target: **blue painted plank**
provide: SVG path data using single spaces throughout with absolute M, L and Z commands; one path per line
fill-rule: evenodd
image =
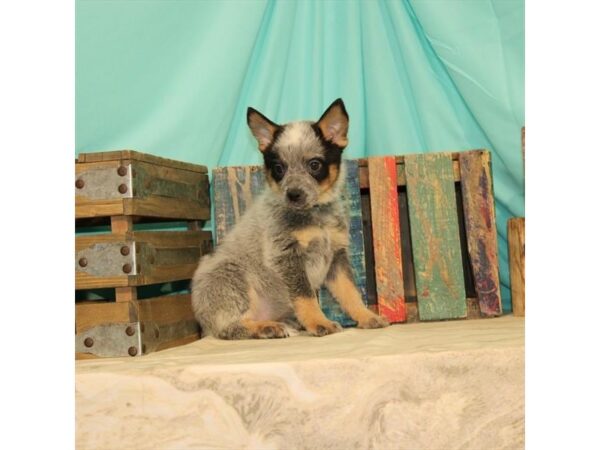
M 225 235 L 236 223 L 250 205 L 253 199 L 260 194 L 264 186 L 264 175 L 261 166 L 240 166 L 236 167 L 220 167 L 213 169 L 213 185 L 215 212 L 215 227 L 217 244 Z
M 360 291 L 363 301 L 367 306 L 366 275 L 363 228 L 360 190 L 359 181 L 359 169 L 357 160 L 346 160 L 346 183 L 343 195 L 343 198 L 347 205 L 349 216 L 349 232 L 350 236 L 349 253 L 349 257 L 353 272 L 355 283 Z M 331 320 L 335 320 L 345 327 L 355 326 L 356 322 L 351 319 L 348 315 L 344 313 L 340 306 L 325 288 L 321 288 L 319 298 L 323 312 Z

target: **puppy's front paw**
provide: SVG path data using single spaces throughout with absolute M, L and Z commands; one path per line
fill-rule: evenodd
M 320 321 L 322 322 L 317 322 L 313 324 L 306 326 L 306 329 L 311 335 L 320 337 L 335 333 L 343 330 L 340 324 L 334 321 Z
M 285 338 L 289 336 L 284 324 L 276 322 L 267 321 L 258 325 L 253 336 L 254 338 L 263 339 L 270 339 Z
M 390 325 L 389 321 L 385 318 L 381 316 L 372 313 L 359 321 L 357 326 L 358 328 L 367 329 L 382 328 L 386 327 Z

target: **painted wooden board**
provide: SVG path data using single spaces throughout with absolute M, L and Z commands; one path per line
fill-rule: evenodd
M 451 153 L 436 153 L 409 155 L 405 156 L 405 166 L 413 251 L 415 270 L 419 315 L 420 321 L 462 318 L 467 317 L 467 310 L 460 242 L 452 159 Z
M 261 192 L 264 186 L 264 174 L 261 166 L 239 166 L 235 167 L 220 167 L 213 169 L 213 185 L 216 228 L 216 239 L 218 243 L 225 235 L 237 222 L 249 206 L 254 198 Z
M 379 314 L 385 317 L 392 323 L 406 321 L 406 312 L 402 263 L 400 231 L 396 165 L 395 158 L 391 157 L 372 157 L 368 159 L 369 179 L 371 202 L 371 213 L 374 257 L 375 275 L 376 282 Z
M 346 181 L 343 198 L 347 205 L 349 216 L 349 228 L 350 240 L 348 252 L 355 283 L 360 291 L 364 303 L 367 304 L 366 273 L 363 228 L 361 200 L 358 171 L 358 162 L 355 160 L 345 160 L 346 172 Z M 322 310 L 329 319 L 337 321 L 343 326 L 347 327 L 356 325 L 356 322 L 351 319 L 341 308 L 337 302 L 325 288 L 321 288 L 319 298 Z
M 468 250 L 474 277 L 475 287 L 480 305 L 481 315 L 486 316 L 498 316 L 502 314 L 499 273 L 497 235 L 490 161 L 490 152 L 476 150 L 460 153 L 459 157 L 461 172 L 461 186 Z
M 508 229 L 509 263 L 510 269 L 511 292 L 513 313 L 516 316 L 525 316 L 525 218 L 510 218 L 507 225 Z

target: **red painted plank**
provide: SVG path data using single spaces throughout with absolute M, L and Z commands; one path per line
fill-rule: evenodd
M 480 306 L 481 314 L 485 316 L 498 316 L 502 314 L 498 262 L 498 253 L 496 224 L 489 152 L 477 150 L 459 153 L 459 158 L 461 177 L 461 187 L 463 199 L 465 223 L 469 255 L 475 280 L 475 286 Z
M 370 191 L 374 255 L 379 314 L 385 317 L 391 322 L 406 322 L 406 313 L 402 266 L 398 202 L 396 165 L 395 158 L 391 157 L 369 157 L 368 162 Z

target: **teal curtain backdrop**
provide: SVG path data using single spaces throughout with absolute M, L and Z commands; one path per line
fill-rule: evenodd
M 348 157 L 487 148 L 492 152 L 504 310 L 511 311 L 507 257 L 506 222 L 510 216 L 524 216 L 524 178 L 519 131 L 524 122 L 524 0 L 302 1 L 144 1 L 77 0 L 76 5 L 76 153 L 128 148 L 209 166 L 260 163 L 260 155 L 245 123 L 245 110 L 250 104 L 277 122 L 318 117 L 336 97 L 344 98 L 351 120 Z

